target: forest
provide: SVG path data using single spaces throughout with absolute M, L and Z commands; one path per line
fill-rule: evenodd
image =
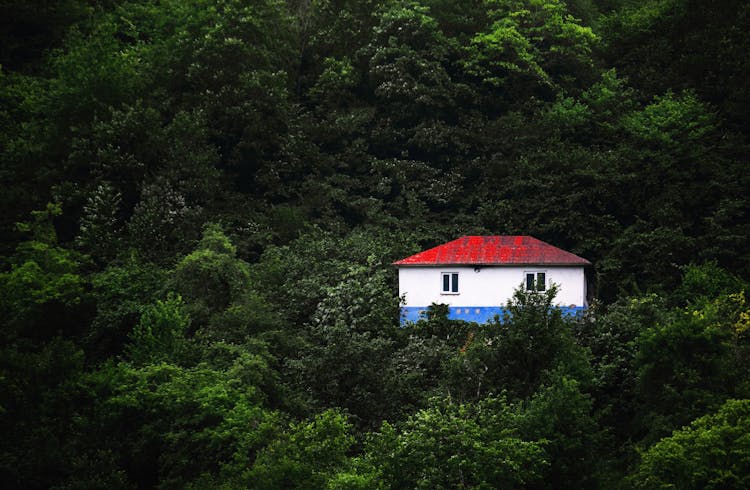
M 0 484 L 7 489 L 405 489 L 490 488 L 737 489 L 750 487 L 750 171 L 750 2 L 733 0 L 0 0 L 0 471 Z M 531 235 L 589 260 L 592 303 L 583 316 L 563 316 L 555 307 L 554 288 L 542 293 L 518 291 L 505 307 L 510 314 L 483 325 L 448 319 L 444 306 L 434 305 L 424 320 L 400 326 L 397 275 L 391 262 L 464 235 Z

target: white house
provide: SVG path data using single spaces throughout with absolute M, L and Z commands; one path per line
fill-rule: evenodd
M 395 262 L 399 275 L 399 295 L 406 299 L 401 309 L 401 322 L 417 321 L 431 304 L 448 304 L 450 318 L 484 323 L 503 311 L 503 307 L 511 297 L 515 289 L 522 285 L 527 290 L 544 291 L 554 283 L 559 289 L 556 298 L 557 305 L 568 313 L 579 312 L 587 306 L 585 267 L 591 265 L 589 261 L 530 236 L 466 236 Z

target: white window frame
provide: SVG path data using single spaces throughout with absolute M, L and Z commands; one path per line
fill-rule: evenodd
M 441 295 L 456 295 L 460 294 L 459 283 L 459 271 L 446 271 L 442 272 L 441 271 L 440 280 Z M 445 279 L 446 275 L 448 278 L 448 290 L 445 290 Z
M 524 291 L 529 292 L 543 292 L 547 290 L 548 278 L 547 270 L 525 270 L 523 278 Z M 534 288 L 529 289 L 528 284 L 528 274 L 534 274 Z M 544 274 L 543 289 L 539 289 L 538 284 L 539 278 L 539 274 Z

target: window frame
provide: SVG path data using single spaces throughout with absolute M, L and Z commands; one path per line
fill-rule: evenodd
M 527 292 L 543 292 L 547 290 L 547 270 L 540 270 L 536 269 L 534 270 L 525 270 L 523 279 L 524 291 Z M 530 273 L 534 275 L 534 287 L 529 289 L 529 281 L 528 283 Z M 543 280 L 539 283 L 540 275 L 543 275 Z M 540 283 L 542 287 L 540 289 Z
M 440 281 L 441 291 L 441 295 L 460 295 L 459 282 L 459 271 L 441 271 Z M 448 277 L 448 290 L 445 289 L 446 282 L 444 278 Z

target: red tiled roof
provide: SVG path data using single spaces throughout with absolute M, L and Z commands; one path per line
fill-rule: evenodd
M 398 266 L 455 265 L 577 265 L 583 266 L 591 264 L 587 260 L 530 236 L 465 236 L 439 246 L 429 249 L 393 263 Z

